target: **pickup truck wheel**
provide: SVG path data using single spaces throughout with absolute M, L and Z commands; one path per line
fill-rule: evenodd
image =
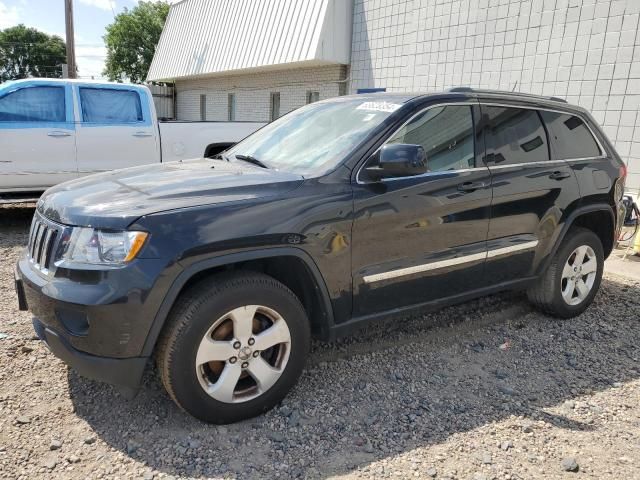
M 279 403 L 295 384 L 301 373 L 308 353 L 310 338 L 309 324 L 305 311 L 297 297 L 285 286 L 271 277 L 260 273 L 239 272 L 215 276 L 198 284 L 181 296 L 171 314 L 160 341 L 156 358 L 162 381 L 171 398 L 184 410 L 203 421 L 220 424 L 231 423 L 261 414 Z
M 599 237 L 590 230 L 582 228 L 572 228 L 553 258 L 547 270 L 527 292 L 530 301 L 549 314 L 562 318 L 569 318 L 579 315 L 590 305 L 599 288 L 603 272 L 604 260 L 603 248 Z

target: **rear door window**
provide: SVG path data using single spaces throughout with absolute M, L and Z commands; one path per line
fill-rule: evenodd
M 90 123 L 112 124 L 135 123 L 142 122 L 143 118 L 140 98 L 137 92 L 129 90 L 111 89 L 93 88 L 81 87 L 79 90 L 82 114 L 82 121 Z
M 40 86 L 38 87 L 25 87 L 14 91 L 0 97 L 0 122 L 65 122 L 66 118 L 65 113 L 65 92 L 64 87 L 48 86 Z
M 512 107 L 492 106 L 481 105 L 485 126 L 485 138 L 487 153 L 485 162 L 490 166 L 519 164 L 549 160 L 549 151 L 546 133 L 541 120 L 536 110 Z
M 548 111 L 540 111 L 541 115 L 546 125 L 549 135 L 551 144 L 552 158 L 559 160 L 563 160 L 598 157 L 601 153 L 599 146 L 588 127 L 580 117 L 563 113 Z
M 471 106 L 439 106 L 427 109 L 415 116 L 406 124 L 399 129 L 386 143 L 414 144 L 423 146 L 427 155 L 427 163 L 429 171 L 436 171 L 455 170 L 473 168 L 475 161 L 474 149 L 473 122 Z

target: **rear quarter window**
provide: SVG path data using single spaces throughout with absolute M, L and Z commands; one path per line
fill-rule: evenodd
M 580 117 L 573 115 L 556 112 L 546 111 L 541 111 L 540 113 L 549 133 L 552 155 L 554 159 L 563 160 L 597 157 L 602 153 L 598 145 L 589 128 Z
M 135 123 L 143 121 L 143 118 L 140 98 L 137 92 L 128 90 L 93 88 L 81 88 L 79 89 L 83 122 L 94 123 L 112 124 Z

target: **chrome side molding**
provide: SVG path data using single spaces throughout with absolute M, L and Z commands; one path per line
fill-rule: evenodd
M 538 240 L 534 240 L 515 245 L 489 250 L 482 252 L 453 258 L 449 259 L 426 263 L 410 267 L 402 268 L 365 276 L 363 278 L 364 283 L 368 284 L 423 272 L 445 268 L 458 265 L 496 257 L 524 250 L 528 250 L 534 248 L 539 244 Z

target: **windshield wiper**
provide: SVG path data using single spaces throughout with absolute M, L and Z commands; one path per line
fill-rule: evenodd
M 260 160 L 250 155 L 236 154 L 235 153 L 235 158 L 253 164 L 262 168 L 269 169 L 269 168 L 270 167 Z

